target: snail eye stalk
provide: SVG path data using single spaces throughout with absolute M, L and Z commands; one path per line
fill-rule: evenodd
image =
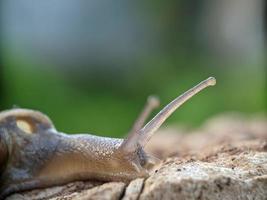
M 213 77 L 209 77 L 209 78 L 201 82 L 181 95 L 176 98 L 162 109 L 156 116 L 152 119 L 141 129 L 132 133 L 132 136 L 124 140 L 121 147 L 122 147 L 127 151 L 134 151 L 137 147 L 139 145 L 143 147 L 146 145 L 152 136 L 172 113 L 183 104 L 195 95 L 204 89 L 210 86 L 214 86 L 216 83 L 216 79 Z

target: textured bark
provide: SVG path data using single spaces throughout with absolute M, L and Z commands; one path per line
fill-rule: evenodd
M 227 115 L 214 118 L 206 123 L 200 128 L 194 131 L 177 128 L 171 128 L 163 130 L 156 134 L 147 148 L 147 150 L 162 158 L 162 162 L 152 171 L 150 176 L 146 179 L 138 179 L 134 180 L 129 184 L 118 182 L 102 183 L 96 182 L 80 182 L 70 183 L 66 185 L 30 191 L 18 194 L 14 194 L 6 199 L 34 199 L 38 200 L 43 199 L 115 199 L 131 200 L 140 199 L 267 199 L 267 120 L 263 117 L 256 117 L 249 119 L 236 115 Z M 188 132 L 192 134 L 183 134 Z

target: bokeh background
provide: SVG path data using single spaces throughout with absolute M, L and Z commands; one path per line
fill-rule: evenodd
M 195 127 L 208 118 L 222 112 L 235 111 L 247 114 L 263 113 L 267 110 L 266 66 L 266 28 L 267 10 L 266 1 L 262 0 L 148 0 L 144 1 L 122 0 L 103 1 L 95 0 L 48 0 L 44 1 L 24 0 L 1 0 L 0 5 L 0 110 L 18 107 L 37 109 L 49 115 L 59 130 L 70 133 L 88 132 L 103 135 L 119 137 L 127 133 L 150 93 L 159 96 L 163 105 L 208 76 L 217 77 L 217 85 L 203 92 L 179 109 L 165 124 L 186 124 Z

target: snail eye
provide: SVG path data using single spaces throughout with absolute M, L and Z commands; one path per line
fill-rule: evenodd
M 34 132 L 34 129 L 31 123 L 25 120 L 19 119 L 17 119 L 16 122 L 17 127 L 19 128 L 26 133 L 31 134 Z

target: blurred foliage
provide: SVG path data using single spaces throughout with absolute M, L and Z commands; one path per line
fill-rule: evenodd
M 19 107 L 37 109 L 47 114 L 53 121 L 59 130 L 71 133 L 89 132 L 101 135 L 106 135 L 119 137 L 125 134 L 130 128 L 136 117 L 141 110 L 147 98 L 150 94 L 157 94 L 160 98 L 162 103 L 161 107 L 200 81 L 211 75 L 217 77 L 217 85 L 202 92 L 180 108 L 167 122 L 173 124 L 183 123 L 191 125 L 198 125 L 210 116 L 220 112 L 231 111 L 239 111 L 248 113 L 264 111 L 264 92 L 263 84 L 257 80 L 257 71 L 254 75 L 249 68 L 242 66 L 242 74 L 239 66 L 226 69 L 212 66 L 208 66 L 206 62 L 200 59 L 193 59 L 189 58 L 184 60 L 176 57 L 168 57 L 154 58 L 143 63 L 146 66 L 151 66 L 137 72 L 131 71 L 126 80 L 116 80 L 119 84 L 112 84 L 113 80 L 104 84 L 94 84 L 87 80 L 87 85 L 80 86 L 80 83 L 76 84 L 60 70 L 44 67 L 36 67 L 34 61 L 25 60 L 15 55 L 9 54 L 5 54 L 5 68 L 3 69 L 4 87 L 4 93 L 2 101 L 2 109 L 7 109 L 15 105 Z
M 215 27 L 209 24 L 207 30 L 214 38 L 205 41 L 200 28 L 205 6 L 209 6 L 213 1 L 190 1 L 180 0 L 135 2 L 130 1 L 122 4 L 117 4 L 111 9 L 104 3 L 93 3 L 99 10 L 104 9 L 107 13 L 103 12 L 103 19 L 100 12 L 93 10 L 96 15 L 94 20 L 87 10 L 91 7 L 90 2 L 65 3 L 66 8 L 59 2 L 51 8 L 49 3 L 32 2 L 16 4 L 4 0 L 7 10 L 0 10 L 7 15 L 11 25 L 6 22 L 5 39 L 2 43 L 0 55 L 1 106 L 1 110 L 11 108 L 15 106 L 40 110 L 48 115 L 53 121 L 58 130 L 70 133 L 79 133 L 84 132 L 119 137 L 126 134 L 142 109 L 149 95 L 154 94 L 160 97 L 162 107 L 168 103 L 174 98 L 209 76 L 214 76 L 217 80 L 217 85 L 202 92 L 185 104 L 167 120 L 167 124 L 187 124 L 193 126 L 197 126 L 211 116 L 221 112 L 234 111 L 248 113 L 265 112 L 267 108 L 266 83 L 266 67 L 262 61 L 247 62 L 246 55 L 232 59 L 237 55 L 244 53 L 239 45 L 240 39 L 235 43 L 235 38 L 220 38 L 216 31 L 224 26 L 217 26 L 222 18 L 215 20 Z M 232 47 L 237 47 L 237 54 L 233 53 Z M 247 34 L 240 34 L 246 42 Z M 35 9 L 39 9 L 43 12 L 39 15 Z M 37 20 L 31 17 L 37 15 Z M 47 9 L 48 14 L 42 9 Z M 113 21 L 109 19 L 115 16 Z M 152 114 L 158 113 L 159 109 Z M 131 43 L 134 47 L 128 46 Z M 220 3 L 224 1 L 215 1 Z M 256 45 L 258 40 L 254 41 Z

